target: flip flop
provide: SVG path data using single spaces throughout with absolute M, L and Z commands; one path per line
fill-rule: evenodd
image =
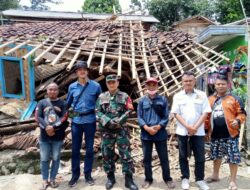
M 238 189 L 235 183 L 234 182 L 230 182 L 228 189 L 229 190 L 238 190 Z
M 50 185 L 52 188 L 56 188 L 60 185 L 55 181 L 51 181 L 50 184 Z
M 217 179 L 212 177 L 208 177 L 206 180 L 207 183 L 219 182 L 220 180 L 221 179 Z
M 39 188 L 39 190 L 45 190 L 49 187 L 49 183 L 44 183 L 43 182 L 42 187 Z

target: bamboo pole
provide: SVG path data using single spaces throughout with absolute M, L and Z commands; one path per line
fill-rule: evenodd
M 180 86 L 179 82 L 177 80 L 171 70 L 166 62 L 163 57 L 158 47 L 156 47 L 157 51 L 165 66 L 167 70 L 168 72 L 169 70 L 170 75 L 174 81 L 178 86 Z
M 58 63 L 58 62 L 63 55 L 70 46 L 72 42 L 73 41 L 69 41 L 68 43 L 57 56 L 53 61 L 51 64 L 52 66 Z
M 168 89 L 166 87 L 164 82 L 158 69 L 155 63 L 155 61 L 153 64 L 157 73 L 157 74 L 164 89 L 164 93 L 165 91 L 168 97 Z
M 77 59 L 81 52 L 81 46 L 84 45 L 87 40 L 86 37 L 80 46 L 75 52 L 74 50 L 75 54 L 71 61 L 67 67 L 66 70 L 69 71 L 70 71 L 73 66 L 73 65 Z
M 43 52 L 39 55 L 33 60 L 34 63 L 38 63 L 46 53 L 50 51 L 52 48 L 53 50 L 53 47 L 60 41 L 58 40 L 57 40 Z
M 123 38 L 122 33 L 120 33 L 119 36 L 119 50 L 118 65 L 118 74 L 117 72 L 118 77 L 121 77 L 122 67 L 122 36 Z
M 100 76 L 103 72 L 103 69 L 104 65 L 105 57 L 107 49 L 107 47 L 109 39 L 106 39 L 103 51 L 101 59 L 101 62 L 99 70 L 99 71 Z
M 211 60 L 209 59 L 205 56 L 203 56 L 205 55 L 198 50 L 193 48 L 191 48 L 194 53 L 201 56 L 202 58 L 212 63 L 217 67 L 218 67 L 218 64 L 217 64 Z M 222 59 L 224 59 L 223 57 Z
M 11 44 L 17 42 L 15 41 L 19 40 L 19 38 L 15 38 L 17 39 L 12 40 L 1 45 L 0 44 L 0 49 L 2 49 L 7 46 Z
M 144 63 L 144 67 L 146 72 L 146 77 L 148 78 L 150 77 L 150 73 L 148 63 L 146 52 L 144 37 L 143 27 L 141 21 L 140 24 L 141 29 L 140 31 L 141 35 L 141 39 L 143 54 Z
M 178 59 L 168 45 L 166 45 L 166 46 L 168 50 L 171 54 L 177 64 L 177 66 L 178 66 L 181 73 L 183 74 L 184 72 L 182 67 L 181 64 Z
M 132 21 L 130 21 L 130 32 L 131 44 L 131 48 L 132 64 L 132 68 L 131 66 L 132 74 L 132 79 L 135 79 L 136 77 L 136 72 L 135 57 L 135 52 L 134 39 L 134 35 L 132 27 Z
M 91 51 L 88 59 L 87 62 L 88 67 L 90 67 L 90 64 L 92 60 L 96 47 L 97 43 L 98 43 L 99 37 L 97 37 L 94 43 L 94 46 Z
M 177 46 L 178 51 L 182 53 L 186 58 L 194 67 L 196 67 L 197 71 L 200 73 L 201 73 L 201 72 L 198 66 L 197 68 L 196 66 L 198 65 L 195 64 L 187 54 L 178 47 Z
M 45 43 L 47 43 L 49 39 L 46 39 L 46 40 L 37 46 L 21 58 L 24 60 L 28 58 L 28 57 L 34 53 L 39 49 L 45 45 Z
M 6 56 L 10 54 L 23 46 L 30 42 L 32 40 L 28 40 L 24 42 L 11 49 L 6 52 L 4 52 L 4 56 L 5 54 Z
M 228 62 L 231 60 L 225 56 L 220 54 L 212 49 L 205 46 L 194 41 L 195 44 L 204 49 L 212 53 L 213 54 L 214 54 L 220 57 Z

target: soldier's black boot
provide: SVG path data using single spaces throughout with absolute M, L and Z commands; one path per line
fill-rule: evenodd
M 107 176 L 108 180 L 106 183 L 106 185 L 105 185 L 107 190 L 112 189 L 112 188 L 116 182 L 115 177 L 113 172 L 110 173 L 109 172 Z
M 135 184 L 133 180 L 132 175 L 128 174 L 126 174 L 125 177 L 125 187 L 129 188 L 131 190 L 138 190 L 138 188 L 136 184 Z

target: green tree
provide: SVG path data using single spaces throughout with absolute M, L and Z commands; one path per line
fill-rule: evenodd
M 171 26 L 173 23 L 197 14 L 205 16 L 211 18 L 214 13 L 214 10 L 213 5 L 211 0 L 159 0 L 152 0 L 147 2 L 147 7 L 149 11 L 150 14 L 154 16 L 160 21 L 162 26 Z
M 240 0 L 218 0 L 215 2 L 216 10 L 216 17 L 217 21 L 223 24 L 239 20 L 244 18 L 243 12 L 241 7 Z M 250 16 L 250 1 L 248 0 L 243 0 L 243 4 L 247 15 Z
M 113 6 L 115 6 L 116 12 L 119 13 L 121 12 L 121 7 L 119 3 L 119 0 L 85 0 L 83 6 L 82 5 L 82 9 L 84 12 L 93 13 L 113 13 Z
M 21 1 L 19 0 L 7 0 L 9 1 L 5 0 L 0 0 L 0 11 L 3 11 L 9 9 L 15 9 L 19 7 L 20 7 L 19 2 Z
M 62 2 L 62 0 L 30 0 L 31 5 L 30 7 L 26 6 L 23 6 L 24 9 L 39 10 L 49 10 L 49 6 L 45 4 L 48 4 L 46 3 L 61 4 Z

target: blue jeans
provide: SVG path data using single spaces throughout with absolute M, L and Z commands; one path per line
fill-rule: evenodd
M 93 162 L 94 160 L 94 148 L 93 150 L 95 132 L 96 130 L 96 123 L 77 124 L 73 123 L 72 124 L 72 130 L 71 128 L 72 136 L 72 178 L 73 176 L 77 180 L 80 176 L 80 151 L 82 146 L 82 142 L 83 134 L 84 132 L 85 145 L 86 153 L 84 161 L 84 171 L 85 177 L 91 175 Z
M 60 162 L 61 149 L 63 142 L 64 141 L 56 141 L 50 140 L 48 141 L 39 141 L 40 151 L 40 166 L 43 180 L 48 180 L 49 176 L 49 167 L 50 161 L 52 158 L 52 163 L 50 173 L 50 180 L 55 180 L 56 176 L 57 175 Z
M 187 146 L 189 142 L 191 146 L 190 147 L 193 152 L 195 160 L 195 171 L 194 169 L 195 176 L 195 180 L 197 181 L 204 180 L 204 176 L 205 158 L 205 145 L 204 136 L 182 136 L 178 135 L 179 156 L 179 161 L 182 177 L 181 176 L 182 179 L 186 178 L 189 179 L 190 175 L 189 165 L 188 160 L 188 150 Z
M 153 144 L 155 144 L 156 150 L 158 154 L 159 157 L 162 170 L 162 173 L 163 179 L 166 183 L 168 181 L 172 181 L 172 179 L 170 175 L 169 161 L 168 156 L 167 146 L 167 142 L 166 140 L 160 141 L 154 141 L 142 140 L 142 145 L 144 158 L 143 160 L 145 172 L 145 181 L 152 182 L 153 182 L 152 171 L 152 167 L 151 163 L 152 159 L 152 152 Z

